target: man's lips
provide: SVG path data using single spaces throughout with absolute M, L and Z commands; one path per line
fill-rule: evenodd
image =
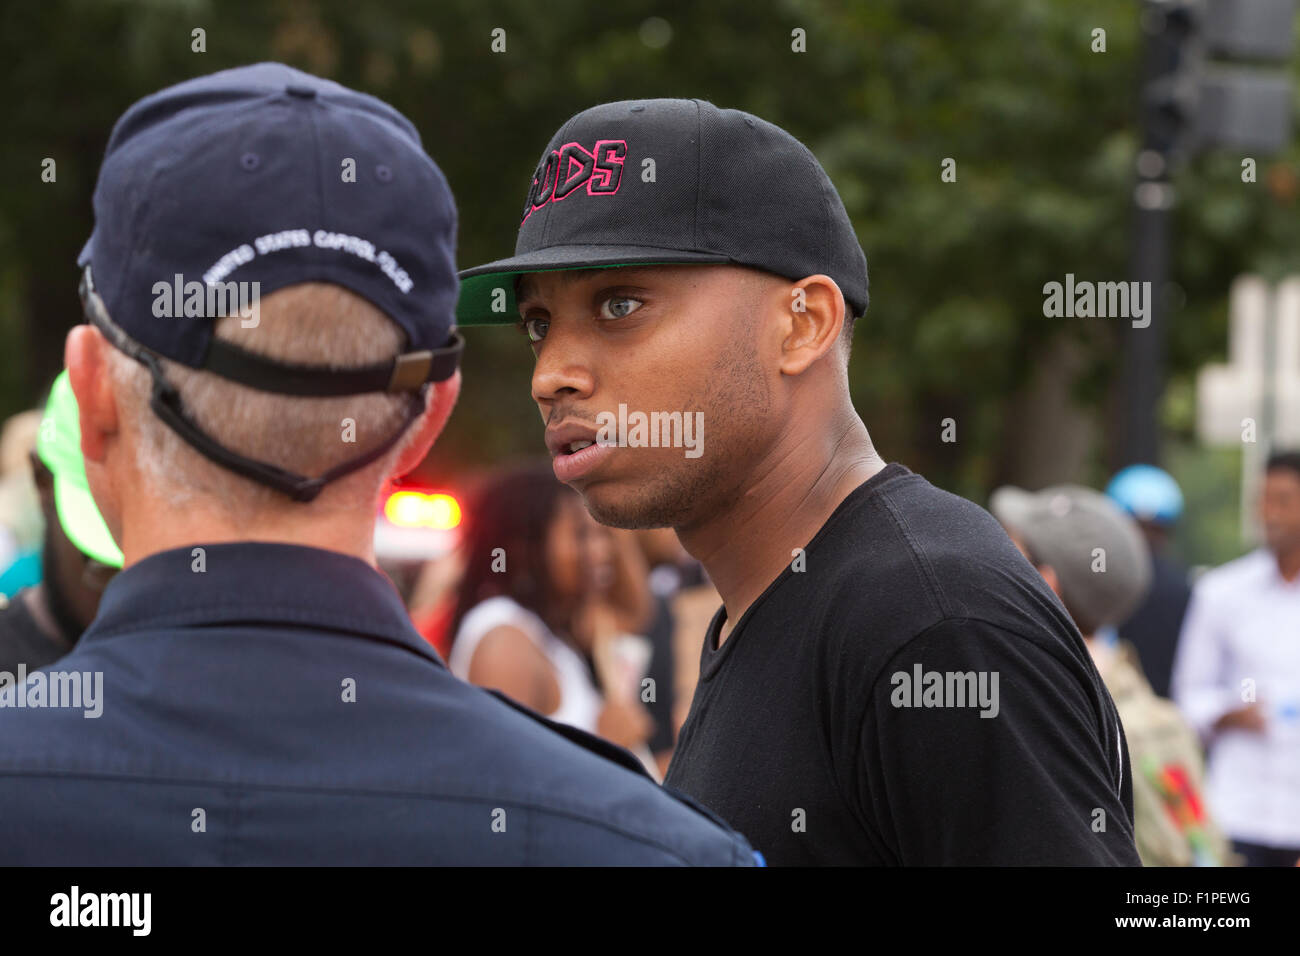
M 556 455 L 553 459 L 553 472 L 559 481 L 568 483 L 589 476 L 604 459 L 614 451 L 614 447 L 609 445 L 591 444 L 575 452 Z
M 597 444 L 596 439 L 597 431 L 594 427 L 575 422 L 548 427 L 546 431 L 546 444 L 553 457 L 553 472 L 560 482 L 570 482 L 588 475 L 613 450 L 612 446 Z
M 573 446 L 585 443 L 596 444 L 597 429 L 579 422 L 566 422 L 556 426 L 548 426 L 545 435 L 546 444 L 553 457 L 571 453 L 576 450 Z

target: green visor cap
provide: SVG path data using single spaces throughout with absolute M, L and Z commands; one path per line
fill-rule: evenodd
M 92 559 L 108 566 L 122 568 L 123 556 L 108 529 L 89 490 L 80 445 L 79 411 L 66 369 L 58 377 L 52 386 L 38 434 L 36 449 L 39 457 L 53 475 L 56 510 L 65 535 L 83 553 Z

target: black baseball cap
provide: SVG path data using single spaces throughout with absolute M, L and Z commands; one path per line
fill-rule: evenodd
M 759 269 L 794 280 L 821 272 L 836 280 L 854 317 L 864 314 L 868 304 L 867 262 L 839 195 L 811 151 L 787 132 L 753 115 L 695 99 L 647 99 L 602 104 L 572 116 L 551 139 L 538 164 L 523 207 L 514 256 L 462 271 L 457 320 L 460 326 L 517 322 L 513 278 L 521 273 L 652 264 L 735 264 Z
M 155 382 L 151 408 L 181 437 L 213 461 L 302 501 L 312 500 L 325 484 L 372 462 L 389 449 L 423 411 L 425 388 L 454 374 L 464 342 L 454 328 L 456 209 L 446 178 L 424 150 L 416 129 L 400 112 L 375 98 L 277 63 L 262 63 L 191 79 L 146 97 L 129 108 L 114 126 L 94 194 L 95 227 L 79 258 L 86 315 L 117 347 L 150 368 Z M 245 458 L 215 443 L 190 420 L 157 360 L 161 356 L 260 390 L 302 396 L 332 396 L 382 392 L 407 393 L 411 407 L 405 425 L 382 445 L 313 479 Z M 405 332 L 406 351 L 392 360 L 352 369 L 277 362 L 214 338 L 215 313 L 203 307 L 209 290 L 246 282 L 262 296 L 289 285 L 311 281 L 341 285 L 373 303 Z

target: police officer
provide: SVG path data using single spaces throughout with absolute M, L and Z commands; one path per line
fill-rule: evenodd
M 750 864 L 749 845 L 702 810 L 657 788 L 627 753 L 455 679 L 415 631 L 393 586 L 372 566 L 374 507 L 386 477 L 422 460 L 449 416 L 459 389 L 453 199 L 407 118 L 375 99 L 277 64 L 261 64 L 191 80 L 148 97 L 129 109 L 113 130 L 95 193 L 95 229 L 80 257 L 85 324 L 71 331 L 66 348 L 90 490 L 124 555 L 124 569 L 107 587 L 97 616 L 73 652 L 55 665 L 69 687 L 82 675 L 102 675 L 98 717 L 57 697 L 54 672 L 0 690 L 0 821 L 23 821 L 0 838 L 0 862 L 35 864 Z

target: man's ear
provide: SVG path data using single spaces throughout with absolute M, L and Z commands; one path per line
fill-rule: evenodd
M 461 386 L 461 374 L 459 368 L 451 378 L 434 385 L 430 390 L 425 414 L 412 426 L 415 434 L 398 459 L 393 472 L 394 476 L 402 476 L 416 468 L 425 457 L 443 430 L 457 401 Z
M 782 344 L 781 370 L 784 375 L 799 375 L 839 344 L 846 317 L 846 307 L 843 294 L 833 279 L 822 273 L 802 279 L 788 287 L 790 320 L 789 331 Z
M 119 426 L 118 413 L 108 370 L 106 349 L 113 348 L 96 328 L 84 323 L 70 330 L 65 343 L 65 364 L 68 370 L 70 383 L 78 405 L 82 455 L 87 462 L 101 462 L 105 459 L 107 437 L 117 433 Z

